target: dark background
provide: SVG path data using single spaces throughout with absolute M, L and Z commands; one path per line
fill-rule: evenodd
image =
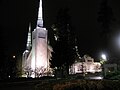
M 104 47 L 104 42 L 106 47 L 105 38 L 101 35 L 105 33 L 101 33 L 103 29 L 102 28 L 97 19 L 99 15 L 98 13 L 100 10 L 100 8 L 102 0 L 43 0 L 43 4 L 44 10 L 43 8 L 44 16 L 44 27 L 46 27 L 49 31 L 49 29 L 55 21 L 56 19 L 57 13 L 60 8 L 63 8 L 68 7 L 69 9 L 69 14 L 71 17 L 72 26 L 74 27 L 76 34 L 78 38 L 78 43 L 80 55 L 81 56 L 85 55 L 83 54 L 88 54 L 94 58 L 98 59 L 99 58 L 101 53 L 106 53 L 109 58 L 116 58 L 120 58 L 119 52 L 120 54 L 120 45 L 116 43 L 116 38 L 118 38 L 120 29 L 119 23 L 120 25 L 120 0 L 108 0 L 108 6 L 112 8 L 113 16 L 115 19 L 110 26 L 109 36 L 107 39 L 107 47 L 108 48 Z M 26 47 L 26 45 L 28 29 L 29 22 L 31 22 L 32 26 L 32 31 L 36 26 L 37 16 L 38 10 L 39 0 L 3 0 L 1 1 L 0 2 L 0 28 L 1 48 L 0 46 L 1 57 L 4 54 L 9 57 L 10 57 L 14 56 L 12 55 L 21 56 Z

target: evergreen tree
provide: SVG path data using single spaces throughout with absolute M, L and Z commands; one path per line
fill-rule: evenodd
M 113 16 L 113 12 L 111 7 L 109 6 L 108 5 L 108 1 L 107 0 L 103 0 L 100 7 L 100 11 L 97 13 L 99 14 L 98 21 L 102 26 L 103 28 L 102 33 L 105 34 L 109 33 L 110 31 L 110 26 L 112 23 L 114 19 Z
M 60 9 L 58 13 L 57 20 L 55 24 L 53 24 L 52 28 L 54 32 L 55 44 L 54 42 L 53 49 L 54 53 L 53 54 L 53 59 L 52 64 L 54 64 L 54 66 L 61 67 L 62 65 L 66 67 L 67 72 L 68 74 L 69 69 L 69 65 L 70 65 L 74 62 L 75 58 L 75 33 L 72 26 L 71 25 L 70 21 L 70 17 L 68 13 L 68 9 Z
M 102 43 L 101 41 L 102 44 L 103 42 L 103 47 L 106 48 L 108 47 L 108 44 L 109 40 L 108 42 L 111 30 L 110 27 L 112 24 L 114 20 L 112 9 L 109 5 L 108 7 L 108 0 L 103 0 L 100 6 L 100 11 L 98 13 L 98 21 L 101 26 L 102 27 L 100 33 Z

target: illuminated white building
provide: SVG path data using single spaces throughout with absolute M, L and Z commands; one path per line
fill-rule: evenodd
M 69 70 L 69 74 L 83 73 L 90 73 L 101 72 L 102 71 L 101 64 L 98 62 L 94 62 L 94 59 L 89 56 L 85 55 L 84 54 L 83 61 L 84 59 L 83 63 L 81 59 L 81 61 L 75 61 L 75 63 L 71 65 L 70 69 Z
M 38 15 L 38 18 L 36 27 L 32 33 L 32 40 L 31 39 L 31 29 L 29 28 L 28 38 L 27 43 L 27 50 L 25 50 L 25 52 L 23 54 L 23 64 L 22 69 L 23 67 L 23 74 L 24 72 L 23 76 L 27 74 L 27 76 L 34 77 L 46 76 L 47 75 L 51 72 L 51 70 L 49 66 L 49 61 L 51 57 L 52 48 L 49 46 L 47 42 L 48 42 L 47 37 L 47 32 L 46 28 L 43 28 L 43 24 L 42 11 L 42 0 L 40 0 Z M 31 41 L 32 41 L 32 45 L 31 46 Z

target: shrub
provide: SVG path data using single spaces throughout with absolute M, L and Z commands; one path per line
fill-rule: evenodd
M 46 83 L 39 84 L 36 86 L 36 90 L 101 90 L 105 89 L 114 90 L 120 90 L 120 84 L 119 80 L 58 80 L 60 81 L 56 80 L 51 82 L 49 81 Z

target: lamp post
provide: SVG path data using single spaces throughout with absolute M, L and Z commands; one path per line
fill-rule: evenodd
M 103 65 L 103 75 L 105 78 L 106 74 L 105 63 L 107 60 L 107 56 L 104 54 L 102 54 L 101 57 L 101 61 Z
M 17 56 L 13 55 L 13 59 L 17 58 L 15 57 Z
M 101 55 L 102 59 L 102 60 L 107 61 L 107 58 L 105 54 L 103 54 Z

